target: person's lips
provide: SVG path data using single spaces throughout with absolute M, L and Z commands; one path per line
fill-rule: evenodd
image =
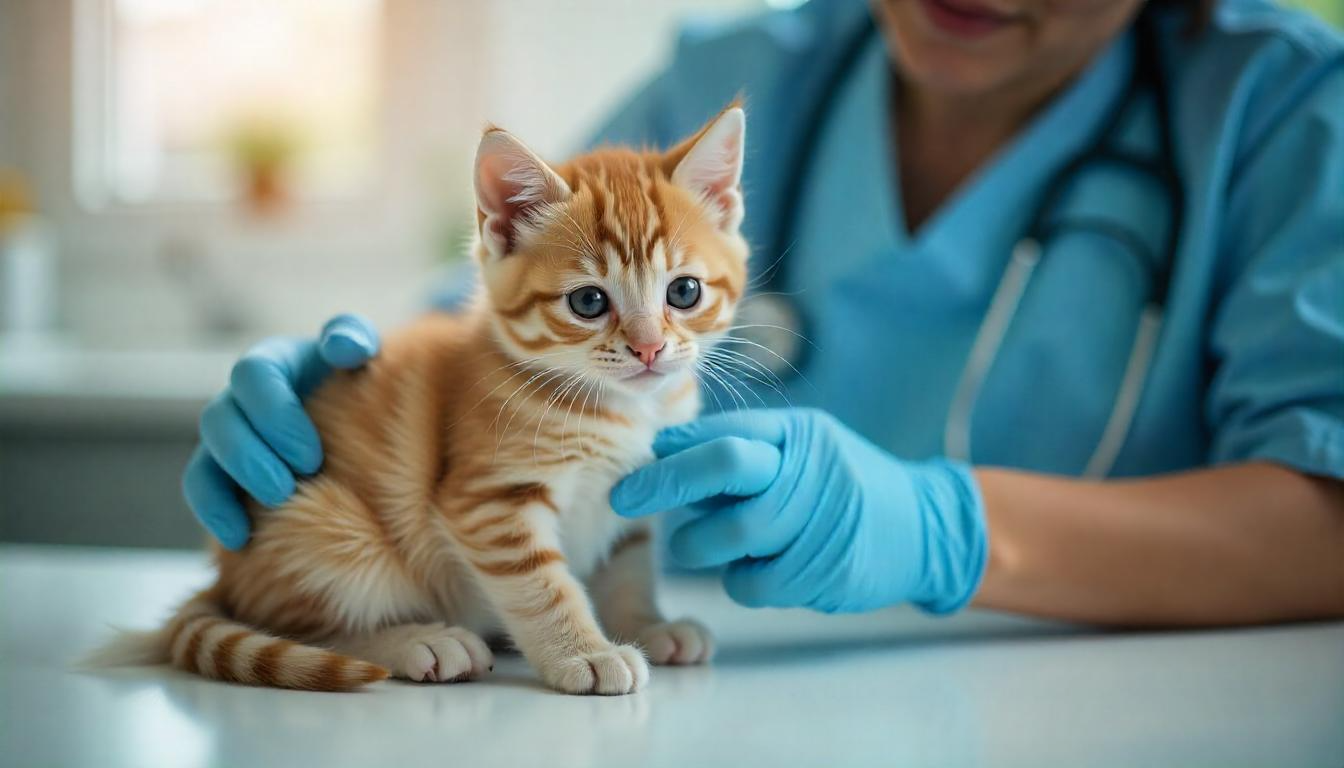
M 975 39 L 983 37 L 1005 28 L 1015 22 L 1017 17 L 963 0 L 919 0 L 919 3 L 932 23 L 941 31 L 952 36 L 968 39 Z

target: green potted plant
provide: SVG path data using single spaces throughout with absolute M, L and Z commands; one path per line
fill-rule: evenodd
M 301 152 L 302 142 L 298 131 L 284 121 L 267 119 L 253 119 L 239 122 L 228 135 L 229 153 L 240 179 L 243 203 L 253 212 L 264 215 L 274 214 L 285 208 L 292 198 L 291 186 L 293 167 Z

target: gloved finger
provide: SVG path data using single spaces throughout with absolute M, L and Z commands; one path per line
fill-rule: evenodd
M 721 412 L 680 425 L 665 429 L 656 436 L 653 447 L 656 456 L 661 458 L 716 439 L 730 436 L 760 441 L 778 446 L 784 441 L 785 411 L 760 409 Z
M 189 507 L 198 520 L 225 548 L 237 551 L 245 545 L 250 535 L 250 521 L 236 493 L 236 487 L 232 480 L 219 466 L 202 445 L 198 445 L 188 463 L 182 479 L 182 490 Z
M 295 472 L 312 475 L 320 468 L 323 458 L 319 433 L 303 407 L 297 389 L 305 371 L 315 365 L 323 365 L 317 359 L 316 344 L 310 341 L 297 341 L 289 339 L 273 339 L 261 343 L 244 355 L 233 367 L 230 379 L 231 397 L 254 430 Z
M 660 527 L 660 539 L 669 540 L 676 531 L 705 514 L 713 512 L 736 503 L 740 503 L 742 499 L 734 497 L 720 496 L 684 507 L 667 510 L 660 518 L 658 523 Z
M 782 458 L 779 449 L 767 443 L 735 437 L 723 437 L 653 462 L 637 470 L 618 482 L 612 490 L 610 499 L 614 510 L 623 516 L 638 517 L 682 506 L 687 506 L 720 495 L 747 497 L 766 491 L 778 474 Z
M 687 509 L 695 513 L 695 514 L 686 518 L 689 521 L 697 518 L 702 515 L 716 512 L 742 502 L 742 497 L 724 496 L 716 496 L 688 505 Z
M 806 519 L 805 515 L 792 515 L 777 509 L 778 503 L 771 497 L 756 497 L 725 506 L 686 523 L 673 531 L 668 541 L 669 553 L 678 564 L 690 568 L 704 568 L 722 565 L 744 558 L 767 558 L 783 552 L 798 536 Z
M 231 398 L 224 392 L 209 403 L 201 414 L 200 429 L 202 443 L 222 469 L 245 491 L 262 503 L 273 507 L 284 503 L 295 491 L 295 478 L 287 466 L 253 430 L 252 426 Z
M 322 359 L 334 368 L 348 369 L 362 366 L 378 353 L 380 342 L 379 336 L 372 323 L 361 315 L 346 313 L 331 318 L 323 327 L 319 337 L 318 347 Z
M 732 600 L 743 606 L 752 608 L 775 607 L 794 607 L 802 603 L 789 599 L 788 593 L 778 588 L 775 571 L 778 566 L 776 559 L 744 559 L 734 562 L 724 569 L 721 579 L 725 591 Z

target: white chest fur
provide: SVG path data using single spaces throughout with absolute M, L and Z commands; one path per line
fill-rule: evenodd
M 556 497 L 560 520 L 559 532 L 562 550 L 576 577 L 587 578 L 603 562 L 615 542 L 636 523 L 616 516 L 611 508 L 609 498 L 611 489 L 622 477 L 653 458 L 651 447 L 655 433 L 664 426 L 690 419 L 698 409 L 698 398 L 683 398 L 679 408 L 668 408 L 661 400 L 643 399 L 624 403 L 621 411 L 630 421 L 618 425 L 608 422 L 584 423 L 584 433 L 600 435 L 603 439 L 604 460 L 579 462 L 558 473 L 549 484 Z
M 571 569 L 579 578 L 587 578 L 602 562 L 613 545 L 632 523 L 616 515 L 609 505 L 609 490 L 619 478 L 603 473 L 591 471 L 581 471 L 568 474 L 563 483 L 567 487 L 559 490 L 559 531 L 562 550 Z
M 559 511 L 559 532 L 562 550 L 574 574 L 582 579 L 588 577 L 605 558 L 611 547 L 633 523 L 618 516 L 611 509 L 609 498 L 611 489 L 625 474 L 653 458 L 650 447 L 655 427 L 651 425 L 600 429 L 602 435 L 613 447 L 603 451 L 606 460 L 578 462 L 557 473 L 549 483 Z

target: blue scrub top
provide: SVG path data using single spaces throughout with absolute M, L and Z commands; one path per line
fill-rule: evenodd
M 738 92 L 748 99 L 745 233 L 753 244 L 770 243 L 781 215 L 799 216 L 784 290 L 795 293 L 814 347 L 786 393 L 793 404 L 823 407 L 878 444 L 907 459 L 941 455 L 949 406 L 975 335 L 1017 240 L 1025 234 L 1043 189 L 1056 170 L 1093 141 L 1109 108 L 1125 91 L 1135 59 L 1133 34 L 1123 35 L 912 235 L 904 223 L 889 116 L 892 73 L 881 40 L 872 38 L 826 116 L 802 196 L 791 211 L 780 195 L 820 78 L 868 10 L 862 0 L 815 0 L 799 9 L 753 18 L 728 28 L 690 27 L 682 34 L 673 61 L 599 133 L 602 141 L 667 145 L 690 133 Z M 1253 0 L 1222 0 L 1210 29 L 1197 39 L 1183 35 L 1181 18 L 1164 18 L 1160 37 L 1186 212 L 1157 350 L 1130 430 L 1111 475 L 1144 475 L 1226 462 L 1267 459 L 1315 474 L 1344 478 L 1344 40 L 1311 17 Z M 1149 264 L 1101 233 L 1081 232 L 1051 238 L 974 408 L 971 437 L 973 462 L 1065 474 L 1080 474 L 1111 412 L 1141 312 L 1164 265 Z M 1110 216 L 1145 238 L 1158 255 L 1170 217 L 1167 199 L 1143 178 L 1093 167 L 1069 182 L 1060 206 L 1064 213 Z M 1152 154 L 1158 140 L 1151 103 L 1140 103 L 1118 133 L 1120 144 Z M 758 270 L 780 254 L 756 252 Z

